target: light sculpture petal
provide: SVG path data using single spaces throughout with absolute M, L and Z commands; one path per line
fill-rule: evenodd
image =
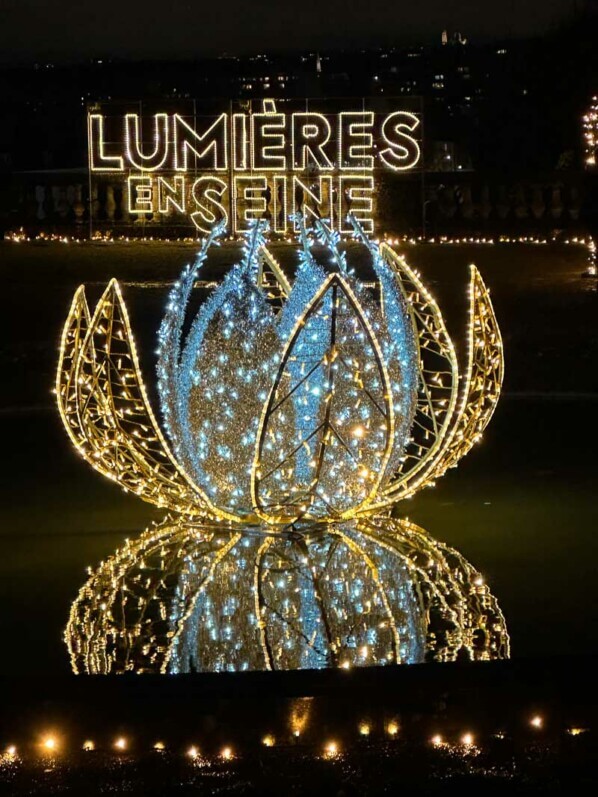
M 94 468 L 144 500 L 159 506 L 173 509 L 184 514 L 205 514 L 208 508 L 200 492 L 181 469 L 169 450 L 150 407 L 140 370 L 127 312 L 116 280 L 112 280 L 98 303 L 84 340 L 70 361 L 66 358 L 67 348 L 63 352 L 62 361 L 70 370 L 59 379 L 74 386 L 74 396 L 68 400 L 75 403 L 77 424 L 73 432 L 79 440 L 78 450 Z
M 77 365 L 90 324 L 90 315 L 83 285 L 76 290 L 62 333 L 58 364 L 57 368 L 55 389 L 60 416 L 68 435 L 78 452 L 85 446 L 86 438 L 82 428 L 79 412 L 78 393 L 75 381 L 75 373 Z
M 280 365 L 261 418 L 252 477 L 252 496 L 257 513 L 269 522 L 294 522 L 299 519 L 348 517 L 373 499 L 392 451 L 395 416 L 389 377 L 378 340 L 354 292 L 341 273 L 331 273 L 304 310 L 283 350 Z M 302 405 L 306 414 L 292 434 L 288 414 L 294 409 L 298 414 Z M 325 345 L 321 351 L 323 324 Z M 318 402 L 311 401 L 315 390 Z

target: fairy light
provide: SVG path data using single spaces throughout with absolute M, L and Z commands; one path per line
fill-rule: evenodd
M 91 752 L 95 750 L 95 743 L 91 740 L 85 740 L 82 746 L 82 749 L 87 752 Z
M 431 744 L 435 747 L 441 747 L 443 744 L 443 737 L 439 734 L 435 734 L 431 739 Z
M 56 390 L 61 419 L 76 449 L 93 467 L 132 494 L 176 514 L 120 550 L 93 572 L 71 609 L 66 638 L 75 672 L 122 672 L 133 666 L 144 671 L 229 670 L 337 667 L 422 661 L 425 654 L 440 661 L 454 660 L 461 649 L 473 659 L 503 658 L 510 652 L 503 615 L 480 574 L 456 552 L 437 543 L 411 522 L 388 518 L 389 507 L 427 485 L 468 452 L 488 422 L 499 395 L 502 378 L 502 347 L 489 296 L 477 270 L 471 269 L 469 361 L 460 393 L 455 353 L 438 306 L 413 269 L 387 245 L 371 242 L 357 218 L 348 220 L 357 238 L 367 245 L 380 289 L 379 302 L 349 269 L 338 232 L 319 219 L 309 231 L 303 218 L 295 218 L 301 243 L 299 268 L 292 284 L 266 246 L 267 225 L 257 221 L 246 235 L 241 258 L 187 324 L 186 317 L 194 286 L 211 248 L 224 234 L 224 224 L 217 224 L 203 243 L 195 264 L 186 267 L 170 294 L 159 336 L 157 383 L 163 421 L 159 424 L 150 404 L 119 283 L 112 281 L 91 313 L 82 286 L 75 294 L 62 336 Z M 299 542 L 278 534 L 292 522 L 302 535 Z M 126 624 L 133 608 L 149 620 L 132 628 Z M 313 241 L 321 243 L 325 257 L 314 258 Z M 451 633 L 434 633 L 444 623 Z
M 530 725 L 534 728 L 539 730 L 543 728 L 544 722 L 544 721 L 543 717 L 539 715 L 534 715 L 530 720 Z
M 221 758 L 226 761 L 231 760 L 233 757 L 233 751 L 231 747 L 227 746 L 221 750 L 220 755 Z
M 125 737 L 120 737 L 115 740 L 114 744 L 114 748 L 119 751 L 121 751 L 121 752 L 126 750 L 128 745 L 127 740 Z
M 586 112 L 582 118 L 582 130 L 585 162 L 587 167 L 591 168 L 596 165 L 596 149 L 598 145 L 598 96 L 593 96 L 590 104 Z
M 464 747 L 468 748 L 474 746 L 475 738 L 472 733 L 468 732 L 463 734 L 461 738 L 461 743 Z
M 196 746 L 192 746 L 190 747 L 189 747 L 186 753 L 188 757 L 195 761 L 199 755 L 199 751 L 197 747 Z

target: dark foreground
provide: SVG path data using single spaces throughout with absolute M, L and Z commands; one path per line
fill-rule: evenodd
M 598 742 L 598 703 L 593 685 L 596 661 L 590 658 L 565 658 L 549 661 L 529 660 L 476 664 L 451 664 L 336 671 L 161 677 L 76 678 L 3 683 L 4 705 L 0 722 L 0 789 L 3 794 L 263 795 L 306 794 L 354 795 L 429 794 L 478 791 L 482 794 L 582 794 L 594 783 Z M 83 743 L 93 741 L 94 751 L 82 751 Z M 53 738 L 54 751 L 43 746 Z

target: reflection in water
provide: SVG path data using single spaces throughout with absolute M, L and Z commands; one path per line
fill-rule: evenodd
M 503 658 L 509 656 L 509 641 L 502 613 L 479 573 L 457 552 L 432 539 L 425 531 L 405 520 L 377 518 L 328 525 L 324 534 L 316 524 L 300 532 L 272 534 L 168 521 L 143 533 L 137 541 L 127 543 L 93 573 L 73 604 L 65 635 L 74 672 L 83 673 L 170 673 L 362 666 L 378 664 Z

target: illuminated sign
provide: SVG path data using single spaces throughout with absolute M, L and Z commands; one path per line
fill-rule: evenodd
M 224 218 L 234 234 L 245 230 L 252 219 L 268 217 L 274 233 L 287 234 L 290 215 L 296 212 L 328 219 L 333 229 L 349 232 L 346 219 L 349 210 L 370 233 L 374 227 L 376 175 L 382 171 L 401 174 L 417 168 L 421 158 L 421 114 L 402 108 L 366 109 L 363 101 L 361 110 L 343 108 L 328 112 L 308 109 L 279 111 L 274 100 L 265 100 L 217 114 L 158 112 L 147 115 L 139 112 L 105 113 L 103 108 L 88 113 L 89 168 L 94 179 L 121 176 L 126 190 L 126 214 L 143 221 L 187 218 L 203 234 L 216 222 Z

